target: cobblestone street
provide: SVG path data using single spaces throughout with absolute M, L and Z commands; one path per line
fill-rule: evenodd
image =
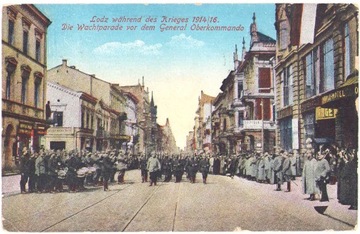
M 7 191 L 3 194 L 2 203 L 3 229 L 10 231 L 34 232 L 83 231 L 235 231 L 243 230 L 260 231 L 294 231 L 353 230 L 357 222 L 357 211 L 350 210 L 345 206 L 338 203 L 336 197 L 336 185 L 328 185 L 330 202 L 326 203 L 305 200 L 306 196 L 301 194 L 301 182 L 299 177 L 293 184 L 293 190 L 289 193 L 274 191 L 275 185 L 262 184 L 236 177 L 232 180 L 230 177 L 209 175 L 208 184 L 201 184 L 201 175 L 197 174 L 197 183 L 191 184 L 183 176 L 183 182 L 177 183 L 172 182 L 167 183 L 161 182 L 156 186 L 151 187 L 146 183 L 141 183 L 140 170 L 127 171 L 124 184 L 119 185 L 114 183 L 110 185 L 110 191 L 104 192 L 101 187 L 89 187 L 85 192 L 71 193 L 66 192 L 53 194 L 46 193 L 40 194 L 21 194 L 17 191 Z M 3 177 L 3 185 L 15 184 L 14 189 L 18 186 L 17 177 Z M 323 215 L 316 212 L 313 206 L 328 205 L 327 209 Z

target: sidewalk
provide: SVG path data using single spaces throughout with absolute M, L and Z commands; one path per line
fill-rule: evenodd
M 7 194 L 13 194 L 20 193 L 20 180 L 21 176 L 18 174 L 14 175 L 2 176 L 2 184 L 1 189 L 2 195 Z

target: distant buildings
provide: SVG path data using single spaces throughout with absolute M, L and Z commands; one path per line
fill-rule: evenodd
M 45 116 L 46 90 L 46 81 L 47 60 L 46 56 L 47 34 L 47 29 L 51 22 L 48 18 L 33 5 L 24 4 L 24 5 L 3 6 L 2 11 L 2 123 L 2 170 L 12 170 L 16 165 L 23 149 L 25 148 L 37 151 L 45 145 L 45 140 L 46 130 L 48 127 Z

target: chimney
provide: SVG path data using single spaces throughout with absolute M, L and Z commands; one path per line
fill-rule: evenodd
M 62 65 L 66 67 L 67 65 L 67 59 L 63 59 L 62 61 Z

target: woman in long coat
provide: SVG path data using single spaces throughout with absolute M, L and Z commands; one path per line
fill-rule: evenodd
M 303 169 L 302 174 L 302 181 L 303 193 L 311 196 L 307 199 L 312 201 L 315 200 L 315 194 L 317 194 L 320 192 L 319 189 L 316 184 L 315 179 L 315 168 L 317 161 L 310 150 L 308 150 L 305 154 L 305 156 L 306 160 L 305 160 Z

